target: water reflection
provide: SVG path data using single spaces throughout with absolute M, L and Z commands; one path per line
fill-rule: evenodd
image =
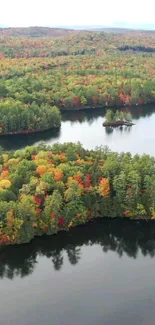
M 17 150 L 25 147 L 26 146 L 30 146 L 41 141 L 44 141 L 45 143 L 51 139 L 51 138 L 54 140 L 58 139 L 61 135 L 61 128 L 57 128 L 59 129 L 53 130 L 54 129 L 44 131 L 44 132 L 24 135 L 21 135 L 5 136 L 1 138 L 0 139 L 0 144 L 4 149 L 9 150 Z
M 63 112 L 62 116 L 62 120 L 65 122 L 66 121 L 77 122 L 82 123 L 87 121 L 90 126 L 100 115 L 100 117 L 104 117 L 106 112 L 106 109 L 104 108 L 97 109 L 99 108 L 95 109 L 74 111 L 71 111 Z
M 116 128 L 114 129 L 110 128 L 106 129 L 102 126 L 106 110 L 105 108 L 80 111 L 71 111 L 62 113 L 62 124 L 60 129 L 55 131 L 51 130 L 31 135 L 16 136 L 0 138 L 0 145 L 4 147 L 7 150 L 17 150 L 23 148 L 27 145 L 34 145 L 43 140 L 46 144 L 51 145 L 56 142 L 64 143 L 65 142 L 76 142 L 80 141 L 86 149 L 93 149 L 97 146 L 105 145 L 110 147 L 111 150 L 120 152 L 123 151 L 129 151 L 134 154 L 138 153 L 140 154 L 145 153 L 153 155 L 155 154 L 154 150 L 155 132 L 154 134 L 155 112 L 155 105 L 151 105 L 149 106 L 142 106 L 121 108 L 124 110 L 131 112 L 136 125 L 130 127 Z
M 140 251 L 143 256 L 155 257 L 155 222 L 121 220 L 113 219 L 112 220 L 106 219 L 100 219 L 94 221 L 88 225 L 73 229 L 68 233 L 60 233 L 55 236 L 38 238 L 34 240 L 29 244 L 12 246 L 1 248 L 0 255 L 0 277 L 12 279 L 17 276 L 20 277 L 24 277 L 32 274 L 40 256 L 45 256 L 52 261 L 51 263 L 56 271 L 60 271 L 65 263 L 65 255 L 67 255 L 69 261 L 72 265 L 76 265 L 82 257 L 83 250 L 84 246 L 94 246 L 95 244 L 99 244 L 104 253 L 111 251 L 116 252 L 120 258 L 125 254 L 132 258 L 136 259 Z
M 89 110 L 75 111 L 71 111 L 63 112 L 62 119 L 64 121 L 81 122 L 79 123 L 87 122 L 91 125 L 95 119 L 97 119 L 99 116 L 104 118 L 106 112 L 106 108 L 102 107 L 104 108 L 91 109 Z M 137 120 L 141 117 L 148 117 L 155 113 L 155 105 L 145 105 L 143 106 L 123 107 L 119 110 L 123 110 L 132 114 L 133 118 L 133 119 Z M 115 112 L 118 108 L 113 108 L 111 109 Z
M 131 126 L 122 126 L 114 128 L 112 127 L 105 127 L 105 131 L 107 135 L 109 135 L 113 133 L 114 131 L 117 132 L 126 133 L 130 133 L 132 128 Z

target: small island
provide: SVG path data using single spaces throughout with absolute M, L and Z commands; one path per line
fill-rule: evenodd
M 105 122 L 103 122 L 103 126 L 106 127 L 112 127 L 127 126 L 131 126 L 135 124 L 132 121 L 132 117 L 131 113 L 127 112 L 119 111 L 118 110 L 114 113 L 112 110 L 108 109 L 105 116 Z

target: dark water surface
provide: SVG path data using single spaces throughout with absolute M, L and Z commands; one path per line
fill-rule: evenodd
M 44 237 L 34 240 L 30 244 L 3 248 L 0 252 L 0 324 L 11 325 L 100 325 L 154 325 L 155 321 L 155 223 L 134 221 L 101 219 L 93 222 L 85 226 L 74 229 L 67 233 L 61 233 L 56 236 Z
M 45 143 L 50 144 L 57 142 L 63 143 L 64 142 L 75 142 L 80 141 L 86 149 L 93 149 L 97 146 L 108 146 L 111 150 L 120 152 L 122 151 L 142 154 L 145 153 L 155 156 L 155 106 L 151 105 L 152 106 L 147 106 L 131 108 L 129 109 L 133 116 L 133 121 L 136 125 L 130 127 L 123 127 L 123 129 L 118 128 L 113 130 L 111 129 L 105 129 L 102 125 L 105 113 L 105 108 L 101 109 L 95 109 L 93 110 L 69 112 L 63 113 L 63 121 L 60 130 L 55 131 L 51 130 L 32 135 L 15 136 L 0 138 L 0 144 L 7 150 L 24 148 L 27 145 L 34 145 L 41 141 L 45 141 Z
M 155 222 L 144 222 L 120 220 L 111 220 L 103 219 L 75 229 L 67 233 L 63 233 L 53 236 L 36 239 L 29 244 L 4 248 L 0 250 L 0 325 L 125 325 L 155 325 Z M 0 139 L 0 145 L 9 150 L 22 148 L 27 145 L 32 145 L 42 141 L 51 144 L 55 142 L 80 141 L 85 147 L 90 149 L 102 145 L 108 145 L 113 151 L 129 151 L 133 153 L 147 153 L 155 156 L 155 106 L 132 108 L 133 120 L 137 125 L 125 129 L 105 130 L 102 126 L 104 119 L 105 109 L 100 110 L 81 112 L 72 112 L 63 114 L 63 122 L 60 130 L 53 132 L 52 130 L 34 135 L 7 137 Z

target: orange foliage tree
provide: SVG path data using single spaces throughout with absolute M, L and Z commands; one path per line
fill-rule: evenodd
M 41 165 L 37 167 L 36 172 L 38 174 L 41 176 L 42 175 L 47 171 L 47 167 L 45 165 Z
M 98 189 L 99 194 L 104 197 L 106 198 L 109 197 L 110 193 L 110 186 L 109 179 L 107 178 L 102 178 L 100 181 Z

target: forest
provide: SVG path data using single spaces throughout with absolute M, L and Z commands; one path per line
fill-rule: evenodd
M 8 99 L 8 100 L 0 102 L 0 134 L 15 134 L 20 133 L 22 134 L 27 133 L 31 133 L 35 132 L 44 131 L 51 128 L 51 127 L 56 128 L 60 127 L 61 123 L 61 118 L 60 111 L 55 106 L 51 107 L 47 104 L 43 105 L 38 105 L 34 102 L 30 104 L 23 104 L 20 100 L 15 101 L 14 99 Z
M 36 236 L 40 236 L 44 234 L 51 235 L 63 230 L 67 231 L 74 227 L 92 220 L 96 218 L 106 217 L 113 218 L 118 217 L 132 219 L 155 219 L 155 158 L 149 156 L 145 154 L 140 157 L 138 154 L 132 157 L 130 153 L 124 153 L 120 154 L 111 152 L 107 147 L 99 148 L 89 151 L 84 149 L 80 143 L 75 144 L 71 143 L 55 144 L 51 147 L 42 143 L 35 147 L 27 147 L 22 150 L 6 152 L 1 148 L 0 157 L 0 245 L 20 243 L 27 243 Z
M 123 34 L 118 34 L 101 32 L 80 32 L 72 33 L 67 36 L 53 38 L 49 36 L 50 32 L 46 30 L 46 37 L 40 35 L 45 30 L 38 30 L 39 36 L 35 34 L 37 30 L 35 30 L 30 38 L 31 31 L 27 29 L 28 37 L 25 30 L 21 34 L 19 33 L 9 35 L 9 31 L 7 28 L 5 33 L 0 32 L 0 104 L 2 115 L 0 116 L 1 134 L 6 133 L 31 132 L 31 130 L 41 130 L 60 125 L 61 121 L 60 110 L 94 109 L 98 107 L 121 107 L 130 105 L 155 104 L 155 33 L 143 32 L 127 32 Z M 4 109 L 7 114 L 2 114 Z
M 8 29 L 6 34 L 0 32 L 0 135 L 7 134 L 28 133 L 45 130 L 51 128 L 59 128 L 61 124 L 61 112 L 65 110 L 94 109 L 101 107 L 106 110 L 111 106 L 117 108 L 132 105 L 138 106 L 155 103 L 155 33 L 139 32 L 127 32 L 123 34 L 118 34 L 101 32 L 78 32 L 61 37 L 52 37 L 49 30 L 45 37 L 39 30 L 30 36 L 31 30 L 25 31 L 21 35 L 18 30 L 9 35 Z M 41 144 L 36 147 L 27 147 L 22 150 L 6 152 L 0 147 L 0 245 L 28 243 L 36 236 L 55 234 L 62 230 L 67 231 L 76 226 L 100 217 L 138 219 L 155 219 L 155 158 L 145 155 L 132 157 L 130 153 L 112 153 L 107 147 L 89 151 L 84 149 L 81 144 L 66 143 L 56 144 L 51 147 Z M 115 119 L 120 118 L 121 114 L 117 109 Z

